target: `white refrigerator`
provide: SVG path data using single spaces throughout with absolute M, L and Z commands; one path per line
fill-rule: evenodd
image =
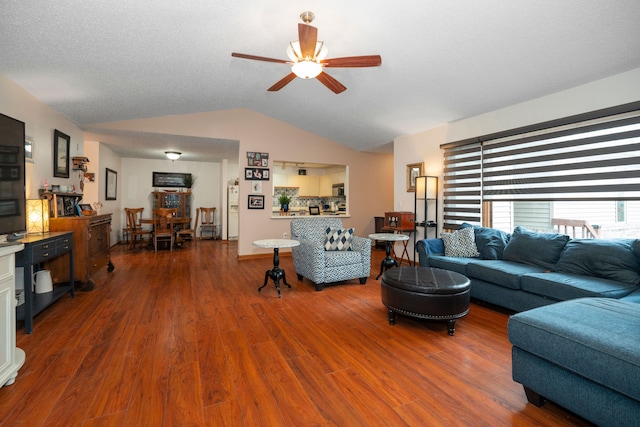
M 239 205 L 238 207 L 239 199 L 239 186 L 235 185 L 230 185 L 228 189 L 228 231 L 227 229 L 228 240 L 238 240 L 238 225 Z

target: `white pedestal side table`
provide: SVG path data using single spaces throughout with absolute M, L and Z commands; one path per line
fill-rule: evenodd
M 409 236 L 404 234 L 392 233 L 375 233 L 368 236 L 371 240 L 380 240 L 385 241 L 386 245 L 385 252 L 386 250 L 386 257 L 382 260 L 381 265 L 380 273 L 376 278 L 376 280 L 382 275 L 384 271 L 394 266 L 398 267 L 398 262 L 391 256 L 392 246 L 394 242 L 401 241 L 405 241 L 409 240 Z
M 296 240 L 288 239 L 265 239 L 263 240 L 257 240 L 253 242 L 253 246 L 264 248 L 273 248 L 274 252 L 273 263 L 273 268 L 266 271 L 265 275 L 264 284 L 257 290 L 259 291 L 267 285 L 269 277 L 272 279 L 276 287 L 278 294 L 278 298 L 281 298 L 280 279 L 287 287 L 292 288 L 286 281 L 285 271 L 279 267 L 279 248 L 285 248 L 299 246 L 300 242 Z

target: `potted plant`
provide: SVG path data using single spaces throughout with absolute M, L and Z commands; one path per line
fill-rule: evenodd
M 288 212 L 289 208 L 290 199 L 284 192 L 279 196 L 278 200 L 281 206 L 281 210 L 284 212 Z
M 183 183 L 186 187 L 190 189 L 195 184 L 196 178 L 191 174 L 186 174 L 183 179 Z

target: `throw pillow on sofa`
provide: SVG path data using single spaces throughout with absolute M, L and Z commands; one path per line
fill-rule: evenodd
M 351 245 L 355 231 L 354 227 L 345 230 L 339 229 L 335 229 L 327 228 L 326 233 L 325 250 L 330 251 L 351 251 Z
M 458 257 L 477 257 L 480 255 L 475 244 L 475 237 L 473 228 L 462 228 L 451 233 L 443 232 L 441 235 L 444 245 L 445 251 L 445 256 Z
M 502 260 L 504 260 L 545 267 L 550 269 L 554 267 L 559 258 L 562 251 L 565 246 L 570 239 L 569 236 L 555 233 L 542 233 L 530 231 L 523 227 L 519 226 L 514 229 L 514 231 L 504 251 Z
M 640 265 L 633 250 L 631 240 L 574 239 L 567 243 L 561 256 L 555 267 L 555 271 L 604 278 L 634 285 L 640 284 Z
M 482 259 L 491 260 L 498 260 L 502 259 L 504 250 L 510 238 L 510 234 L 494 228 L 490 228 L 472 225 L 473 224 L 463 223 L 460 228 L 467 228 L 472 227 L 474 231 L 476 247 Z

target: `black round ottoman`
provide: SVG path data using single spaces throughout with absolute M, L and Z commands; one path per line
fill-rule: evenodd
M 470 302 L 470 282 L 468 278 L 461 274 L 446 270 L 424 267 L 400 267 L 390 269 L 383 273 L 381 284 L 381 295 L 383 304 L 388 308 L 389 324 L 395 324 L 395 313 L 423 319 L 448 321 L 448 335 L 454 335 L 456 319 L 463 317 L 469 312 Z

